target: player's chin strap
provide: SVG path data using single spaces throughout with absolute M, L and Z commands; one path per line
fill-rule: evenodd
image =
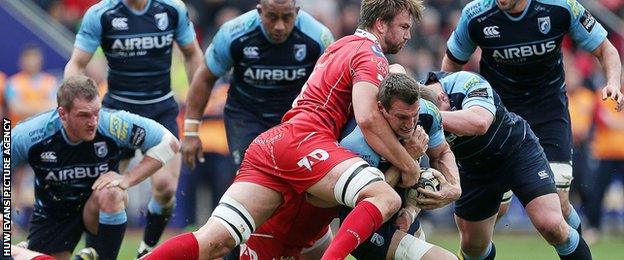
M 554 176 L 557 190 L 569 191 L 571 183 L 573 179 L 573 169 L 571 163 L 567 162 L 550 162 L 549 164 Z
M 159 143 L 155 146 L 146 151 L 146 155 L 159 161 L 164 165 L 179 151 L 174 151 L 172 148 L 172 144 L 179 141 L 168 131 L 165 132 Z

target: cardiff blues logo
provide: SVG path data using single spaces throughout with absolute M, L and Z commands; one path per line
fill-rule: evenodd
M 158 28 L 163 31 L 166 30 L 169 24 L 167 13 L 159 13 L 154 15 L 156 22 Z
M 541 33 L 546 34 L 550 31 L 551 28 L 550 17 L 539 17 L 538 20 L 538 27 Z
M 295 44 L 294 47 L 294 55 L 296 60 L 301 62 L 302 61 L 305 59 L 307 52 L 307 46 L 304 44 Z
M 106 142 L 102 141 L 103 142 L 98 142 L 94 143 L 94 147 L 96 155 L 101 158 L 103 158 L 107 155 L 108 151 L 107 145 Z

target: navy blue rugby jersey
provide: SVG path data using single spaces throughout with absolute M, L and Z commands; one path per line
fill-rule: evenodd
M 333 43 L 334 39 L 330 31 L 323 25 L 302 9 L 298 13 L 293 31 L 285 42 L 278 44 L 272 43 L 262 25 L 260 16 L 257 10 L 252 10 L 224 24 L 216 34 L 205 53 L 205 61 L 207 66 L 214 75 L 222 76 L 233 68 L 233 74 L 225 108 L 242 109 L 253 113 L 264 120 L 275 124 L 279 123 L 286 111 L 291 108 L 293 102 L 311 73 L 317 60 L 329 44 Z
M 563 112 L 567 113 L 567 102 L 565 98 L 564 75 L 562 60 L 561 43 L 565 34 L 569 33 L 572 39 L 582 48 L 590 52 L 596 49 L 606 38 L 607 32 L 585 8 L 575 0 L 528 0 L 526 9 L 517 16 L 513 16 L 499 9 L 495 0 L 475 0 L 464 7 L 458 24 L 447 43 L 447 55 L 453 60 L 462 64 L 467 61 L 478 46 L 482 49 L 480 64 L 480 74 L 487 79 L 501 97 L 507 108 L 519 114 L 532 123 L 560 117 Z
M 174 41 L 183 46 L 193 43 L 195 34 L 184 4 L 179 0 L 149 0 L 144 10 L 139 12 L 126 6 L 122 0 L 103 0 L 86 11 L 75 42 L 75 47 L 92 54 L 100 45 L 108 61 L 109 68 L 107 96 L 123 102 L 135 104 L 150 104 L 160 102 L 173 96 L 170 84 L 170 73 L 172 49 Z
M 12 139 L 11 156 L 13 168 L 27 163 L 33 168 L 35 175 L 35 208 L 51 214 L 65 215 L 79 211 L 91 194 L 91 187 L 98 177 L 110 171 L 117 171 L 118 164 L 120 159 L 120 152 L 122 148 L 140 149 L 144 152 L 159 143 L 167 130 L 155 121 L 124 111 L 109 110 L 105 109 L 100 110 L 96 135 L 93 141 L 71 142 L 67 137 L 56 109 L 38 115 L 19 123 L 12 131 Z
M 500 98 L 485 79 L 476 73 L 464 71 L 454 73 L 434 72 L 429 73 L 426 83 L 427 85 L 437 83 L 441 84 L 444 91 L 449 98 L 451 111 L 468 109 L 473 106 L 483 107 L 494 115 L 494 120 L 485 134 L 476 136 L 458 136 L 449 132 L 445 133 L 446 139 L 450 146 L 460 167 L 471 168 L 496 167 L 501 164 L 503 159 L 512 154 L 525 138 L 528 124 L 523 118 L 511 112 L 507 111 Z

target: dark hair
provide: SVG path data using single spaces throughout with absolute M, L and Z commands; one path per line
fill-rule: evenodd
M 78 98 L 85 99 L 89 102 L 99 95 L 98 90 L 96 84 L 94 80 L 86 76 L 82 75 L 78 75 L 76 76 L 72 76 L 64 79 L 57 93 L 57 103 L 59 107 L 62 107 L 68 110 L 72 108 L 74 99 Z
M 385 109 L 390 109 L 393 100 L 398 99 L 410 105 L 414 104 L 420 97 L 419 86 L 422 85 L 409 76 L 405 74 L 399 73 L 392 73 L 387 76 L 381 83 L 379 89 L 378 99 L 381 103 Z
M 385 22 L 391 22 L 399 12 L 406 9 L 414 19 L 418 20 L 422 17 L 422 13 L 424 9 L 423 2 L 420 0 L 363 0 L 361 4 L 360 17 L 358 28 L 364 29 L 371 28 L 376 20 L 379 18 Z

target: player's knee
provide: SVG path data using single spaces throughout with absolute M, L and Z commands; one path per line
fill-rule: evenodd
M 357 201 L 369 197 L 373 197 L 378 194 L 382 194 L 384 192 L 368 192 L 360 199 L 360 193 L 365 190 L 365 187 L 380 181 L 384 181 L 384 176 L 382 172 L 376 168 L 370 166 L 364 161 L 360 161 L 350 166 L 340 177 L 336 183 L 334 189 L 334 194 L 336 201 L 343 205 L 354 207 Z
M 159 202 L 162 204 L 167 204 L 174 198 L 176 190 L 176 185 L 174 181 L 166 182 L 168 181 L 160 181 L 156 182 L 156 181 L 152 183 L 153 195 L 157 200 Z
M 241 204 L 239 202 L 228 196 L 223 196 L 218 205 L 214 210 L 211 217 L 217 221 L 225 227 L 235 241 L 235 245 L 239 245 L 247 241 L 256 227 L 254 219 L 246 208 Z
M 471 256 L 476 256 L 483 255 L 491 241 L 486 239 L 471 238 L 466 236 L 462 233 L 461 240 L 461 248 L 462 252 Z
M 108 212 L 116 212 L 124 208 L 124 200 L 126 195 L 126 191 L 116 187 L 112 188 L 94 191 L 94 195 L 98 197 L 97 198 L 98 203 L 101 211 Z
M 425 241 L 408 234 L 402 237 L 400 241 L 394 254 L 394 258 L 392 259 L 399 260 L 416 259 L 420 259 L 430 250 L 435 246 Z
M 542 235 L 551 245 L 555 245 L 563 243 L 567 238 L 567 229 L 568 225 L 563 219 L 550 217 L 546 216 L 535 222 L 535 227 Z

